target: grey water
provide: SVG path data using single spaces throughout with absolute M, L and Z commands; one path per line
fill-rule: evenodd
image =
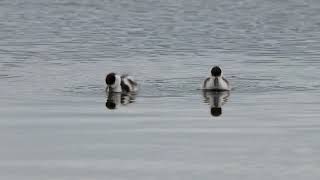
M 320 77 L 320 0 L 237 0 L 157 0 L 95 0 L 89 1 L 77 0 L 0 0 L 0 7 L 0 179 L 60 180 L 117 179 L 225 179 L 287 179 L 320 179 Z M 128 73 L 136 78 L 140 86 L 139 94 L 122 97 L 106 94 L 104 78 L 108 72 Z M 230 94 L 204 93 L 199 89 L 202 81 L 208 76 L 212 65 L 220 65 L 233 88 Z

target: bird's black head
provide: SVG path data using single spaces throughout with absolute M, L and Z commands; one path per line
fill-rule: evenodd
M 115 73 L 109 73 L 106 77 L 106 79 L 105 80 L 107 85 L 111 85 L 115 83 L 116 80 Z
M 222 113 L 222 108 L 218 107 L 215 107 L 211 108 L 211 115 L 217 117 L 221 115 Z
M 223 71 L 219 68 L 221 67 L 215 66 L 211 69 L 211 75 L 216 77 L 221 76 L 222 72 Z

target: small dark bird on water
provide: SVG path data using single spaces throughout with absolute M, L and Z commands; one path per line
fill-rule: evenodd
M 202 89 L 205 90 L 222 91 L 227 91 L 231 90 L 231 87 L 228 81 L 223 76 L 223 74 L 221 68 L 218 66 L 213 66 L 211 70 L 211 76 L 205 79 L 204 83 L 203 81 Z
M 121 75 L 121 76 L 115 73 L 110 73 L 106 76 L 105 80 L 107 87 L 110 92 L 119 92 L 117 93 L 124 92 L 136 92 L 138 89 L 138 85 L 131 76 L 125 75 Z

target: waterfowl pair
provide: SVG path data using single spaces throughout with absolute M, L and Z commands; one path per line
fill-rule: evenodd
M 105 81 L 110 92 L 135 92 L 138 90 L 138 86 L 137 82 L 135 82 L 131 76 L 125 75 L 120 75 L 113 73 L 109 73 L 106 77 Z M 231 86 L 229 82 L 223 76 L 222 70 L 219 66 L 215 66 L 211 68 L 211 73 L 210 77 L 206 78 L 203 83 L 202 85 L 202 89 L 204 90 L 219 91 L 229 91 L 231 90 Z

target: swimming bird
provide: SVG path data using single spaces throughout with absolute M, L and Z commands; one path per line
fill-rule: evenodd
M 106 76 L 105 80 L 107 87 L 110 92 L 119 92 L 117 93 L 126 92 L 136 92 L 138 89 L 138 84 L 134 81 L 132 77 L 127 75 L 123 75 L 121 76 L 115 73 L 110 73 Z
M 213 66 L 211 70 L 211 76 L 205 79 L 203 83 L 202 88 L 204 90 L 222 91 L 227 91 L 231 90 L 231 86 L 228 81 L 223 76 L 223 74 L 221 68 L 218 66 Z

